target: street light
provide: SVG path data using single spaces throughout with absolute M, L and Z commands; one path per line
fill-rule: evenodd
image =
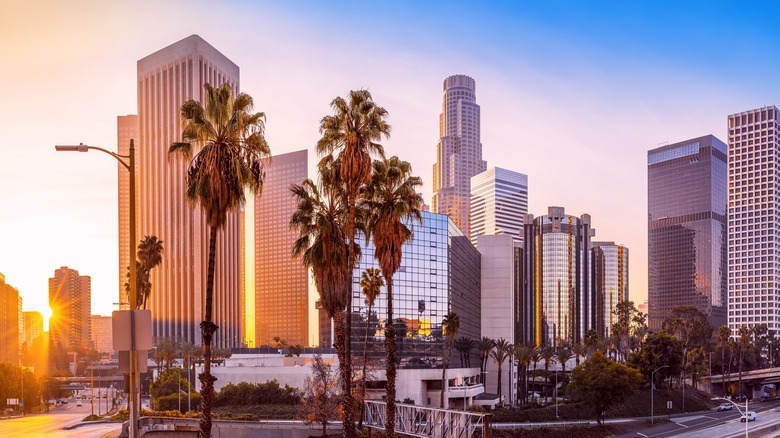
M 661 366 L 655 370 L 651 373 L 651 424 L 655 423 L 654 422 L 654 376 L 655 372 L 656 372 L 663 368 L 668 368 L 668 365 L 663 365 L 665 366 Z
M 745 409 L 744 414 L 741 409 L 739 405 L 735 403 L 731 400 L 723 397 L 715 397 L 710 400 L 724 400 L 730 403 L 737 408 L 738 412 L 745 417 L 745 437 L 748 438 L 749 434 L 748 431 L 749 419 L 747 413 L 749 412 L 748 408 L 749 402 L 748 398 L 745 398 Z
M 134 140 L 130 138 L 129 155 L 123 155 L 98 147 L 81 144 L 77 145 L 55 145 L 55 151 L 87 152 L 91 150 L 96 150 L 107 154 L 113 157 L 129 171 L 129 188 L 130 194 L 129 198 L 130 258 L 130 278 L 129 283 L 130 289 L 129 298 L 130 310 L 137 310 L 136 257 L 136 216 L 135 209 L 136 205 L 135 198 L 135 155 Z M 130 438 L 138 438 L 138 404 L 139 400 L 137 366 L 137 352 L 135 346 L 135 327 L 133 313 L 131 313 L 131 325 L 130 329 L 131 343 L 129 354 L 129 387 L 130 421 L 129 434 Z

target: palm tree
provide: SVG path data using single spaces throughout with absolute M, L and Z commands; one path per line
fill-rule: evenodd
M 585 344 L 579 343 L 575 343 L 572 349 L 573 354 L 574 352 L 575 358 L 575 366 L 579 366 L 580 364 L 580 358 L 586 356 L 588 352 L 588 348 Z
M 549 379 L 549 367 L 552 362 L 553 365 L 556 361 L 555 351 L 550 347 L 544 347 L 541 351 L 540 356 L 545 362 L 545 398 L 547 398 Z
M 741 395 L 743 393 L 742 380 L 742 376 L 744 357 L 746 350 L 750 347 L 751 341 L 751 329 L 743 324 L 738 330 L 739 364 L 739 373 L 738 380 L 739 382 L 738 387 Z
M 509 351 L 512 346 L 509 342 L 502 338 L 495 341 L 494 348 L 489 353 L 490 358 L 492 358 L 497 365 L 497 392 L 499 399 L 499 403 L 503 406 L 502 395 L 502 370 L 503 364 L 509 356 Z
M 163 242 L 156 237 L 147 235 L 139 243 L 137 253 L 138 260 L 136 260 L 136 287 L 138 292 L 137 297 L 137 307 L 146 309 L 148 299 L 151 293 L 152 285 L 150 281 L 150 273 L 152 269 L 160 264 L 162 260 L 163 246 Z M 124 285 L 129 302 L 130 290 L 129 280 L 130 276 L 130 267 L 128 266 L 126 277 L 127 281 Z
M 518 387 L 518 398 L 522 393 L 524 402 L 527 401 L 528 387 L 528 367 L 532 359 L 532 356 L 534 349 L 528 345 L 516 344 L 514 350 L 514 355 L 519 365 L 519 372 L 521 379 L 518 379 L 518 386 L 519 386 L 522 379 L 522 387 Z
M 476 342 L 470 338 L 464 337 L 459 337 L 455 342 L 455 348 L 459 351 L 460 367 L 470 367 L 470 354 L 471 350 L 475 348 Z
M 725 352 L 728 347 L 728 342 L 731 337 L 731 330 L 727 325 L 723 325 L 718 328 L 717 332 L 717 336 L 718 342 L 721 348 L 721 374 L 725 374 Z M 724 378 L 723 382 L 723 386 L 724 396 L 726 393 L 726 381 Z
M 564 347 L 559 349 L 556 353 L 557 360 L 561 365 L 564 375 L 566 371 L 566 365 L 568 361 L 572 358 L 574 354 L 573 354 L 572 350 L 566 347 Z
M 374 161 L 373 174 L 363 193 L 365 209 L 368 213 L 367 226 L 371 231 L 375 248 L 374 255 L 386 281 L 387 321 L 394 321 L 393 308 L 393 276 L 400 267 L 402 258 L 402 245 L 412 238 L 413 232 L 404 224 L 412 221 L 421 222 L 422 199 L 417 190 L 423 183 L 419 177 L 411 175 L 411 165 L 395 156 L 388 159 Z M 386 369 L 387 385 L 387 405 L 386 436 L 390 437 L 394 436 L 395 418 L 396 337 L 394 324 L 385 324 Z
M 442 364 L 442 382 L 440 406 L 443 410 L 445 408 L 444 401 L 445 395 L 446 371 L 450 361 L 455 340 L 460 327 L 460 321 L 459 316 L 456 312 L 449 311 L 442 321 L 442 330 L 445 338 L 444 341 L 444 350 Z M 464 410 L 466 401 L 464 398 Z
M 484 336 L 477 343 L 477 348 L 479 349 L 480 359 L 480 375 L 483 385 L 485 384 L 485 378 L 487 362 L 490 352 L 493 348 L 496 342 L 492 339 Z
M 253 113 L 253 99 L 243 92 L 235 97 L 229 84 L 225 83 L 216 89 L 205 83 L 205 107 L 193 99 L 183 103 L 180 109 L 180 116 L 185 125 L 182 134 L 182 142 L 174 142 L 169 149 L 169 154 L 178 154 L 191 159 L 186 178 L 186 195 L 191 201 L 200 203 L 210 234 L 204 318 L 200 325 L 204 346 L 204 371 L 201 375 L 203 409 L 200 425 L 203 436 L 207 438 L 211 437 L 211 414 L 214 378 L 211 374 L 210 367 L 212 337 L 218 328 L 212 318 L 217 231 L 225 226 L 228 211 L 238 210 L 245 201 L 245 189 L 260 195 L 264 177 L 263 160 L 270 156 L 270 149 L 264 137 L 264 112 Z M 193 144 L 200 149 L 193 158 Z
M 193 386 L 192 379 L 190 374 L 190 370 L 193 354 L 195 350 L 195 345 L 190 342 L 184 342 L 179 344 L 178 345 L 178 354 L 182 357 L 183 365 L 186 369 L 187 375 L 187 381 Z
M 360 400 L 365 400 L 365 396 L 367 365 L 368 356 L 367 352 L 369 332 L 369 328 L 371 323 L 371 311 L 377 297 L 379 296 L 381 289 L 384 285 L 384 280 L 379 269 L 373 268 L 368 268 L 362 273 L 360 285 L 362 292 L 365 297 L 368 304 L 368 313 L 366 319 L 366 329 L 364 345 L 362 378 L 361 393 Z M 361 404 L 361 414 L 358 427 L 362 429 L 363 419 L 363 404 Z
M 345 291 L 344 287 L 351 274 L 348 270 L 347 255 L 349 246 L 345 230 L 347 211 L 346 199 L 340 179 L 339 160 L 328 160 L 320 163 L 318 183 L 308 179 L 300 185 L 293 185 L 291 190 L 297 201 L 296 210 L 290 220 L 290 228 L 298 231 L 299 237 L 295 242 L 292 250 L 293 256 L 301 258 L 303 264 L 312 270 L 322 306 L 326 313 L 334 322 L 335 347 L 339 361 L 339 370 L 342 383 L 350 377 L 352 370 L 347 368 L 348 363 L 346 354 L 347 336 L 344 311 L 350 296 Z M 343 396 L 342 401 L 342 411 L 346 412 L 351 405 L 351 397 Z M 347 395 L 351 394 L 351 387 L 346 388 L 342 387 L 342 392 Z M 345 424 L 345 430 L 350 426 Z
M 321 139 L 317 142 L 316 150 L 319 155 L 328 154 L 332 156 L 338 152 L 337 157 L 340 162 L 340 177 L 348 211 L 345 230 L 345 236 L 348 242 L 346 262 L 348 275 L 343 285 L 347 301 L 345 331 L 351 336 L 352 303 L 351 294 L 352 284 L 351 280 L 355 259 L 355 222 L 358 197 L 362 186 L 370 180 L 372 168 L 372 154 L 384 157 L 383 147 L 377 142 L 390 134 L 390 125 L 386 122 L 387 112 L 384 108 L 377 106 L 367 90 L 352 91 L 349 94 L 348 101 L 339 96 L 330 102 L 335 114 L 323 117 L 320 123 Z M 345 359 L 345 368 L 349 373 L 342 373 L 344 393 L 344 431 L 347 438 L 355 437 L 354 412 L 351 391 L 352 371 L 351 356 L 351 341 L 346 344 Z

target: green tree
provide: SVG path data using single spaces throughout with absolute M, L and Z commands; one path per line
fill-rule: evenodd
M 547 397 L 548 392 L 549 380 L 549 369 L 550 365 L 557 362 L 557 358 L 555 354 L 555 350 L 550 346 L 546 346 L 541 349 L 540 354 L 541 358 L 545 361 L 545 397 Z
M 572 349 L 573 354 L 574 352 L 575 358 L 575 366 L 581 365 L 580 364 L 580 358 L 584 356 L 586 357 L 588 352 L 587 346 L 585 344 L 579 343 L 575 343 Z
M 667 366 L 655 373 L 656 380 L 663 380 L 670 376 L 678 376 L 682 371 L 684 363 L 684 353 L 683 342 L 676 337 L 671 335 L 665 331 L 661 330 L 648 336 L 645 340 L 641 349 L 632 355 L 629 361 L 629 365 L 637 369 L 649 380 L 652 375 L 653 371 L 662 366 Z
M 149 296 L 151 295 L 152 285 L 150 279 L 151 270 L 162 262 L 163 246 L 163 242 L 156 237 L 147 235 L 139 243 L 137 252 L 136 271 L 137 307 L 146 309 Z M 127 280 L 124 285 L 128 301 L 130 296 L 130 286 L 129 282 L 130 274 L 130 267 L 128 267 L 126 276 Z
M 422 222 L 421 213 L 422 199 L 417 190 L 423 184 L 420 178 L 411 174 L 412 169 L 410 164 L 394 156 L 388 159 L 374 161 L 372 177 L 363 194 L 364 207 L 368 213 L 367 226 L 370 230 L 375 248 L 374 256 L 378 263 L 386 282 L 387 321 L 394 321 L 393 304 L 393 276 L 400 267 L 402 258 L 402 248 L 405 243 L 412 239 L 413 231 L 405 225 L 411 221 Z M 393 436 L 395 427 L 395 388 L 397 347 L 395 328 L 394 324 L 386 324 L 385 331 L 387 392 L 387 403 L 386 436 Z
M 501 337 L 495 343 L 493 349 L 490 351 L 489 355 L 497 365 L 497 392 L 499 399 L 499 404 L 503 405 L 502 392 L 502 366 L 509 356 L 509 352 L 514 346 Z
M 455 347 L 459 354 L 460 364 L 461 367 L 470 367 L 470 353 L 477 345 L 475 341 L 469 338 L 465 337 L 459 337 L 455 342 Z
M 518 389 L 518 397 L 522 396 L 523 403 L 527 403 L 528 389 L 528 368 L 532 360 L 532 356 L 534 351 L 534 348 L 530 346 L 521 344 L 516 344 L 514 350 L 514 356 L 518 363 L 519 368 Z
M 568 387 L 569 394 L 575 399 L 584 402 L 583 406 L 592 410 L 596 417 L 599 424 L 603 421 L 606 411 L 613 405 L 624 402 L 639 386 L 642 380 L 640 371 L 607 359 L 602 353 L 598 352 L 582 364 L 574 368 L 571 382 Z
M 485 383 L 485 377 L 486 373 L 487 361 L 490 356 L 490 352 L 493 348 L 495 344 L 495 340 L 484 336 L 477 342 L 477 347 L 479 351 L 480 363 L 480 375 L 483 386 Z
M 361 384 L 360 401 L 365 400 L 365 393 L 367 377 L 368 349 L 368 341 L 371 323 L 372 308 L 384 285 L 384 280 L 379 269 L 373 268 L 368 268 L 362 274 L 360 284 L 362 292 L 368 305 L 368 311 L 365 323 L 366 327 L 365 333 L 362 372 L 362 380 Z M 358 427 L 362 429 L 363 421 L 363 405 L 361 402 L 361 413 Z
M 442 375 L 440 407 L 445 408 L 444 400 L 445 396 L 446 376 L 446 372 L 451 358 L 454 345 L 457 334 L 460 328 L 460 321 L 459 316 L 457 313 L 450 311 L 445 316 L 442 321 L 442 329 L 444 336 L 444 350 L 442 360 Z
M 174 142 L 169 149 L 169 154 L 179 154 L 190 160 L 186 174 L 186 194 L 188 199 L 201 205 L 210 231 L 204 318 L 200 325 L 204 348 L 204 371 L 201 375 L 203 409 L 200 425 L 203 438 L 211 438 L 211 411 L 215 378 L 211 373 L 211 354 L 212 338 L 218 328 L 212 317 L 217 231 L 225 226 L 228 212 L 238 210 L 245 202 L 245 189 L 260 196 L 264 177 L 263 161 L 270 156 L 270 150 L 264 135 L 265 114 L 261 112 L 253 113 L 253 99 L 243 92 L 234 97 L 230 84 L 226 83 L 217 88 L 205 84 L 205 106 L 192 99 L 183 103 L 180 109 L 180 116 L 185 125 L 182 134 L 182 142 Z M 199 149 L 193 158 L 193 145 Z

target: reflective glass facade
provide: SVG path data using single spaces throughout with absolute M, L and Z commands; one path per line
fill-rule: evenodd
M 399 366 L 403 368 L 425 368 L 440 367 L 443 350 L 442 320 L 450 309 L 459 314 L 461 326 L 458 337 L 464 336 L 474 339 L 479 339 L 480 295 L 480 264 L 479 253 L 446 215 L 422 212 L 423 222 L 407 224 L 413 231 L 413 239 L 404 245 L 401 266 L 394 276 L 393 291 L 394 322 L 398 339 Z M 354 354 L 362 354 L 366 333 L 369 337 L 369 354 L 377 363 L 385 360 L 384 338 L 384 327 L 387 322 L 387 294 L 384 286 L 368 316 L 368 303 L 361 291 L 360 280 L 363 271 L 371 267 L 380 268 L 374 259 L 374 246 L 372 242 L 362 248 L 362 258 L 354 271 L 352 296 L 353 316 L 352 346 Z
M 777 153 L 780 148 L 780 132 L 777 106 L 771 106 L 729 115 L 728 182 L 728 240 L 729 244 L 728 277 L 728 325 L 734 331 L 743 325 L 750 327 L 760 324 L 767 324 L 770 333 L 776 333 L 780 326 L 780 210 L 778 202 L 780 179 L 780 158 Z
M 709 316 L 711 325 L 717 327 L 726 323 L 726 277 L 727 273 L 726 208 L 727 146 L 713 135 L 703 136 L 648 151 L 648 326 L 657 331 L 675 307 L 693 306 Z
M 593 289 L 595 293 L 595 306 L 594 328 L 601 337 L 610 337 L 611 327 L 615 320 L 614 310 L 619 303 L 629 299 L 628 275 L 629 257 L 628 247 L 610 242 L 593 242 L 592 257 L 593 263 Z
M 594 325 L 595 303 L 591 286 L 591 265 L 590 242 L 591 235 L 590 216 L 586 214 L 580 217 L 565 214 L 563 207 L 549 207 L 547 216 L 535 218 L 527 214 L 524 229 L 522 318 L 525 322 L 521 324 L 521 341 L 526 343 L 557 346 L 579 342 L 583 339 L 585 332 Z

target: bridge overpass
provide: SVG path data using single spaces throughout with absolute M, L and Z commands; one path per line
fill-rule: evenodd
M 711 392 L 720 395 L 728 395 L 723 393 L 724 383 L 728 394 L 745 394 L 749 397 L 756 399 L 766 396 L 776 396 L 777 392 L 776 388 L 780 382 L 780 367 L 775 367 L 756 370 L 746 371 L 741 372 L 741 378 L 742 388 L 739 388 L 740 380 L 740 375 L 739 371 L 726 374 L 715 375 L 709 376 Z

